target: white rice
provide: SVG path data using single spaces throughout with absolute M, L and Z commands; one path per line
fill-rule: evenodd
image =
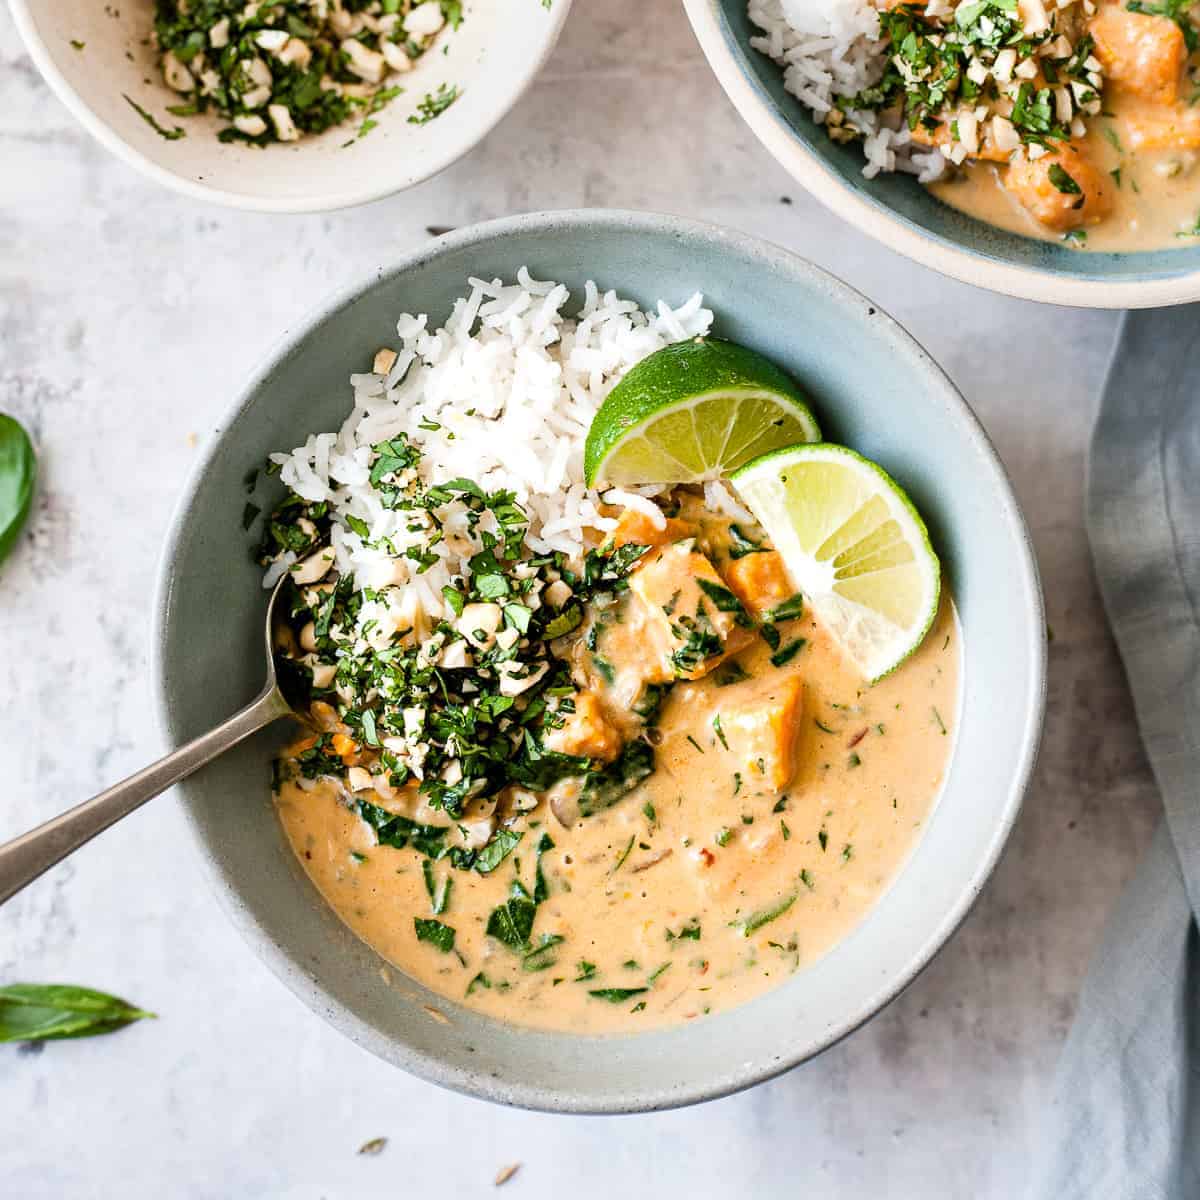
M 454 534 L 467 531 L 467 508 L 457 503 L 438 510 L 446 520 L 446 539 L 434 546 L 439 561 L 422 573 L 412 561 L 364 543 L 388 539 L 401 555 L 407 547 L 426 545 L 426 534 L 411 531 L 412 513 L 386 509 L 369 481 L 373 445 L 403 433 L 423 452 L 419 475 L 428 483 L 466 477 L 488 490 L 509 489 L 531 518 L 526 542 L 535 553 L 560 552 L 577 561 L 582 556 L 587 530 L 608 531 L 616 522 L 600 514 L 601 496 L 583 483 L 583 450 L 591 419 L 612 387 L 636 362 L 668 344 L 707 333 L 713 318 L 698 292 L 676 309 L 661 300 L 652 313 L 588 281 L 582 308 L 571 318 L 562 314 L 569 297 L 566 285 L 533 279 L 523 267 L 514 283 L 470 278 L 468 293 L 456 301 L 446 326 L 430 331 L 428 315 L 401 314 L 397 322 L 398 358 L 387 374 L 352 374 L 353 410 L 338 432 L 315 434 L 291 452 L 271 455 L 285 484 L 309 502 L 328 501 L 334 520 L 332 539 L 336 571 L 353 576 L 358 587 L 395 588 L 434 618 L 443 614 L 442 589 L 478 547 Z M 655 488 L 608 492 L 611 501 L 661 517 L 647 498 Z M 295 560 L 289 553 L 268 568 L 263 585 L 269 588 Z M 367 523 L 366 540 L 349 529 L 348 515 Z
M 881 39 L 878 12 L 870 0 L 749 0 L 748 11 L 751 21 L 765 33 L 751 39 L 751 46 L 777 62 L 783 69 L 784 87 L 812 111 L 816 123 L 833 126 L 837 99 L 854 96 L 881 79 L 888 56 L 888 43 Z M 946 166 L 941 150 L 914 146 L 907 128 L 897 119 L 885 122 L 877 112 L 852 110 L 845 114 L 845 121 L 861 134 L 865 162 L 862 173 L 869 179 L 881 172 L 902 171 L 916 174 L 922 183 L 940 178 Z

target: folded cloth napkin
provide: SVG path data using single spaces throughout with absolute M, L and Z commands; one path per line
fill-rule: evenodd
M 1133 694 L 1139 727 L 1163 800 L 1165 816 L 1145 860 L 1120 901 L 1082 991 L 1079 1009 L 1058 1069 L 1053 1107 L 1044 1127 L 1032 1192 L 1036 1200 L 1195 1200 L 1200 1197 L 1200 887 L 1200 305 L 1126 316 L 1093 436 L 1088 485 L 1088 530 L 1103 598 Z

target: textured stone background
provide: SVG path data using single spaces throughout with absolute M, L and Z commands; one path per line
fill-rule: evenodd
M 675 0 L 580 0 L 548 70 L 487 143 L 439 178 L 396 198 L 351 213 L 297 218 L 237 214 L 188 202 L 148 184 L 85 136 L 39 79 L 5 14 L 0 14 L 0 407 L 27 423 L 42 450 L 43 483 L 31 535 L 0 573 L 0 741 L 7 778 L 0 806 L 0 838 L 13 835 L 139 767 L 156 753 L 147 670 L 147 618 L 157 551 L 183 475 L 237 385 L 274 338 L 322 296 L 426 238 L 426 229 L 537 208 L 606 205 L 668 210 L 735 226 L 795 248 L 875 297 L 943 362 L 991 431 L 1033 525 L 1053 632 L 1048 723 L 1040 769 L 1009 852 L 970 919 L 930 969 L 877 1020 L 815 1062 L 753 1092 L 688 1111 L 641 1118 L 565 1119 L 495 1109 L 421 1084 L 374 1060 L 309 1015 L 248 953 L 205 892 L 170 798 L 157 802 L 48 875 L 0 912 L 0 980 L 74 980 L 120 991 L 163 1015 L 115 1038 L 0 1051 L 0 1191 L 12 1198 L 486 1195 L 501 1163 L 524 1162 L 505 1194 L 549 1198 L 565 1185 L 578 1200 L 639 1195 L 1012 1198 L 1020 1190 L 1052 1068 L 1087 960 L 1111 903 L 1145 844 L 1158 807 L 1090 570 L 1081 512 L 1085 442 L 1116 323 L 1115 315 L 1043 308 L 948 282 L 865 240 L 803 195 L 749 135 L 713 80 Z M 360 1143 L 383 1134 L 392 1140 L 379 1158 L 356 1157 Z

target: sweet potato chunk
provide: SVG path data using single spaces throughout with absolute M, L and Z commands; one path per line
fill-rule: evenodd
M 750 612 L 759 617 L 792 597 L 796 591 L 791 584 L 781 555 L 773 550 L 746 555 L 729 563 L 724 570 L 725 581 L 736 596 Z
M 1004 181 L 1005 185 L 1037 221 L 1054 231 L 1065 232 L 1097 223 L 1111 212 L 1112 196 L 1107 177 L 1073 145 L 1065 145 L 1036 159 L 1020 159 L 1009 168 Z
M 1095 53 L 1104 68 L 1107 79 L 1118 88 L 1157 103 L 1170 105 L 1177 101 L 1187 50 L 1182 29 L 1168 17 L 1128 11 L 1123 4 L 1108 4 L 1100 9 L 1090 24 L 1090 32 L 1095 42 Z
M 749 692 L 744 701 L 739 697 L 729 706 L 723 705 L 719 715 L 729 754 L 738 761 L 740 770 L 749 787 L 763 782 L 777 791 L 789 786 L 799 767 L 798 752 L 800 730 L 803 713 L 803 680 L 794 672 L 777 681 L 765 697 L 759 687 Z
M 645 545 L 653 548 L 670 544 L 696 535 L 698 531 L 696 525 L 673 518 L 665 518 L 665 526 L 660 529 L 644 514 L 633 509 L 625 509 L 618 520 L 618 524 L 611 536 L 612 545 L 617 548 L 627 544 Z
M 547 749 L 565 754 L 582 756 L 607 762 L 613 761 L 619 754 L 623 744 L 621 736 L 607 719 L 600 703 L 593 693 L 581 690 L 573 696 L 573 711 L 563 713 L 564 721 L 561 726 L 547 731 L 544 740 Z
M 650 651 L 660 658 L 674 679 L 697 679 L 706 674 L 727 654 L 743 647 L 750 639 L 745 629 L 739 628 L 739 619 L 744 620 L 740 603 L 722 581 L 709 559 L 695 549 L 692 541 L 684 539 L 650 553 L 629 577 L 630 592 L 641 602 Z
M 1146 150 L 1200 150 L 1200 110 L 1177 106 L 1166 111 L 1162 118 L 1144 117 L 1132 117 L 1126 121 L 1126 139 L 1130 150 L 1136 152 Z

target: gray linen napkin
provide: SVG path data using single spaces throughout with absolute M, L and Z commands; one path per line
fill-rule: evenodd
M 1093 437 L 1088 485 L 1088 524 L 1093 556 L 1107 611 L 1134 697 L 1139 726 L 1162 796 L 1166 814 L 1144 862 L 1119 903 L 1082 991 L 1078 1016 L 1065 1046 L 1034 1176 L 1033 1196 L 1040 1200 L 1191 1200 L 1200 1197 L 1200 947 L 1195 919 L 1200 910 L 1200 306 L 1126 316 Z

